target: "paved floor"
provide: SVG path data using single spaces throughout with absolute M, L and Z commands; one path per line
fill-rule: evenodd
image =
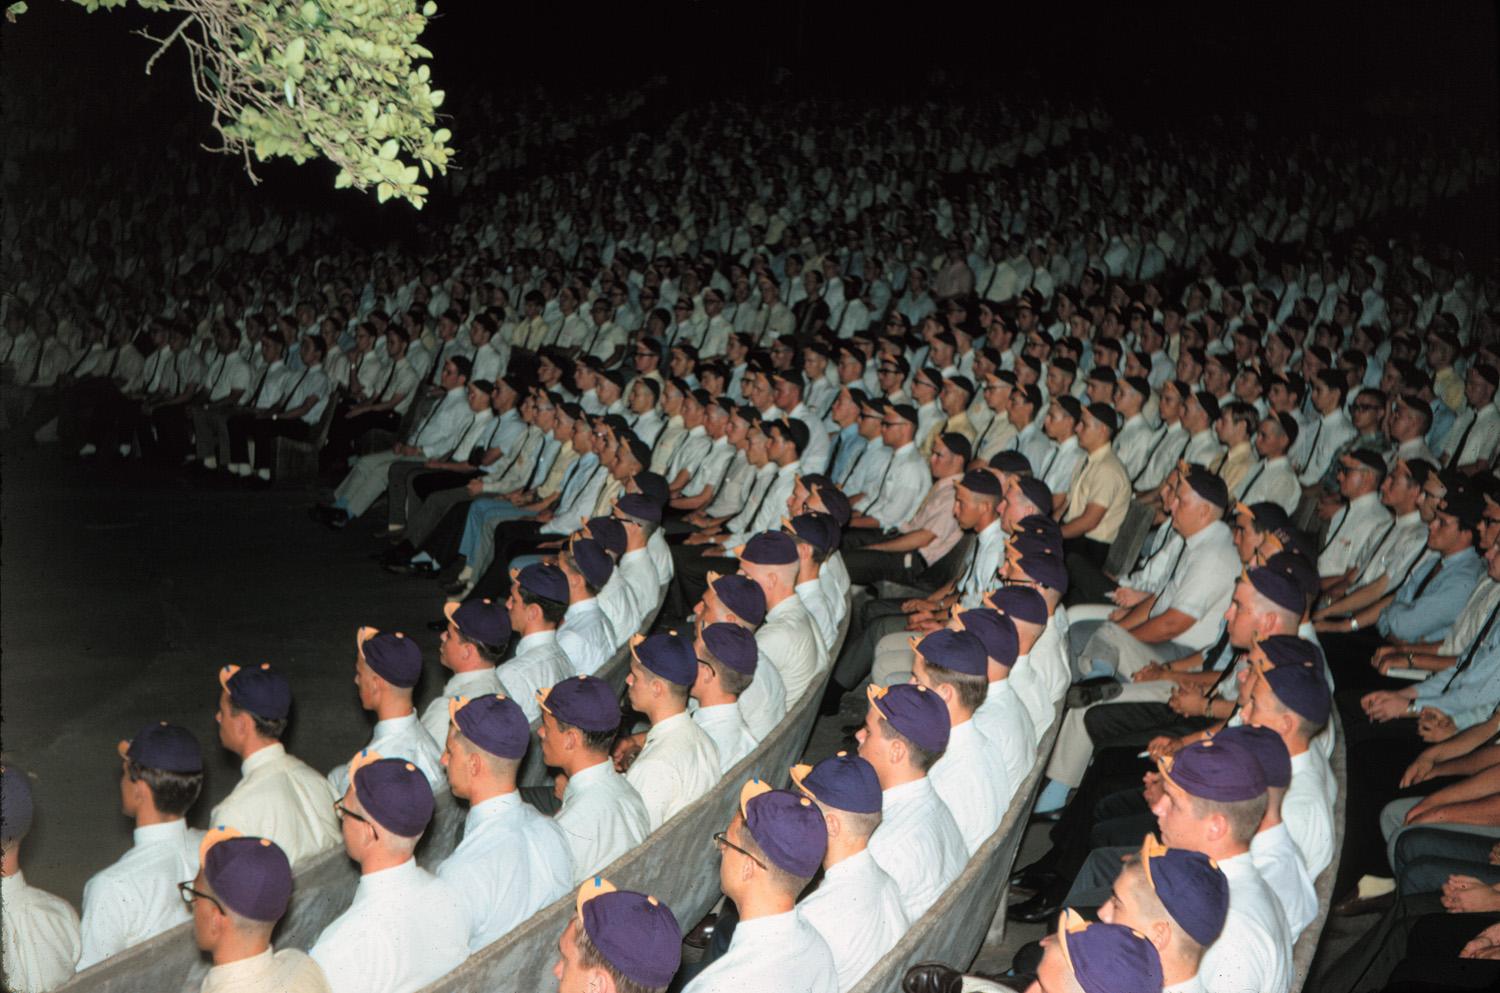
M 271 663 L 289 674 L 296 700 L 288 745 L 314 767 L 326 770 L 351 755 L 368 739 L 369 727 L 351 684 L 354 634 L 360 624 L 409 631 L 427 646 L 428 671 L 418 692 L 434 695 L 443 683 L 434 636 L 423 623 L 437 614 L 443 597 L 432 582 L 390 576 L 368 559 L 379 546 L 369 535 L 384 517 L 333 533 L 306 519 L 307 492 L 212 489 L 125 467 L 90 468 L 46 450 L 4 453 L 0 513 L 0 718 L 4 760 L 31 772 L 38 806 L 36 826 L 22 853 L 27 879 L 78 904 L 86 879 L 130 846 L 130 823 L 118 811 L 116 743 L 150 721 L 169 720 L 196 733 L 207 755 L 207 783 L 189 821 L 200 828 L 237 779 L 237 762 L 216 743 L 217 669 L 222 665 Z

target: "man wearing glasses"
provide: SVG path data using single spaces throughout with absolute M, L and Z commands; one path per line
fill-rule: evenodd
M 469 920 L 458 894 L 450 885 L 418 866 L 413 853 L 433 814 L 434 799 L 424 774 L 403 758 L 384 758 L 377 752 L 363 751 L 350 763 L 346 779 L 348 787 L 333 804 L 341 819 L 345 850 L 359 866 L 361 877 L 348 910 L 327 925 L 308 952 L 322 968 L 334 993 L 406 993 L 417 990 L 460 965 L 468 955 Z
M 241 835 L 237 830 L 217 828 L 202 842 L 202 867 L 193 880 L 177 884 L 180 897 L 191 909 L 194 939 L 200 949 L 209 953 L 214 964 L 202 982 L 202 993 L 227 993 L 234 990 L 273 990 L 286 993 L 329 993 L 330 987 L 319 964 L 298 948 L 274 951 L 270 940 L 277 923 L 287 910 L 292 888 L 291 867 L 286 855 L 269 839 Z

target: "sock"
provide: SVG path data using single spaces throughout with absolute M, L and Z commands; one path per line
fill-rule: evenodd
M 267 468 L 262 468 L 256 471 L 256 475 L 261 479 L 267 481 L 271 480 L 271 471 Z
M 1090 664 L 1090 669 L 1084 678 L 1089 679 L 1099 677 L 1114 676 L 1115 672 L 1114 668 L 1106 662 L 1099 660 L 1092 660 Z
M 457 577 L 456 576 L 457 581 L 467 583 L 473 579 L 473 572 L 470 566 L 465 565 L 460 571 Z
M 120 457 L 128 457 L 131 453 L 131 444 L 122 444 L 117 447 Z
M 204 468 L 211 470 L 218 468 L 218 464 L 215 456 L 208 456 L 200 462 Z
M 435 567 L 439 564 L 425 551 L 421 551 L 411 558 L 410 563 L 414 565 L 429 564 Z
M 80 449 L 79 454 L 81 456 L 87 456 L 95 454 L 97 450 L 96 446 L 91 443 L 87 443 Z
M 1067 784 L 1048 779 L 1040 794 L 1034 808 L 1034 813 L 1048 813 L 1060 809 L 1065 805 L 1071 789 Z
M 1369 899 L 1390 893 L 1395 890 L 1395 879 L 1365 875 L 1359 880 L 1357 886 L 1358 898 L 1363 899 Z
M 346 500 L 342 497 L 335 500 L 331 506 L 334 509 L 342 510 L 348 512 L 348 505 Z
M 404 525 L 398 524 L 388 524 L 387 531 L 391 533 L 395 533 L 404 530 Z

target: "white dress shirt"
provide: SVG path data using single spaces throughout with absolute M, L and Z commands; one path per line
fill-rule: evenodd
M 1194 619 L 1189 628 L 1172 639 L 1173 643 L 1197 652 L 1210 646 L 1218 639 L 1240 570 L 1240 562 L 1229 527 L 1221 521 L 1215 521 L 1185 539 L 1183 554 L 1166 586 L 1149 612 L 1154 617 L 1172 608 Z
M 118 861 L 94 875 L 84 887 L 81 929 L 83 948 L 78 968 L 83 969 L 190 919 L 192 914 L 177 892 L 177 883 L 195 878 L 199 867 L 199 847 L 204 831 L 188 829 L 183 818 L 133 829 L 133 846 Z
M 472 699 L 479 696 L 500 693 L 502 689 L 497 670 L 494 666 L 486 666 L 481 669 L 455 674 L 448 679 L 439 695 L 429 702 L 422 712 L 421 721 L 433 741 L 440 749 L 445 747 L 450 723 L 449 704 L 451 700 L 461 696 Z
M 1377 493 L 1372 491 L 1358 497 L 1333 518 L 1317 562 L 1319 575 L 1326 577 L 1341 575 L 1351 569 L 1361 569 L 1370 556 L 1381 534 L 1392 518 L 1388 509 L 1383 506 Z
M 712 740 L 719 754 L 721 775 L 726 774 L 753 749 L 758 740 L 751 732 L 742 715 L 737 701 L 729 703 L 697 708 L 692 711 L 692 719 Z
M 412 993 L 459 966 L 468 957 L 470 924 L 460 896 L 450 884 L 420 868 L 412 858 L 396 866 L 361 876 L 349 908 L 326 926 L 308 952 L 322 969 L 334 993 Z
M 499 939 L 540 909 L 555 901 L 572 887 L 574 878 L 567 841 L 559 825 L 522 801 L 518 791 L 487 799 L 471 807 L 466 817 L 461 841 L 434 872 L 458 894 L 469 921 L 468 948 L 472 953 Z
M 1357 430 L 1341 405 L 1331 413 L 1321 416 L 1311 427 L 1313 437 L 1308 446 L 1307 459 L 1299 478 L 1303 486 L 1317 485 L 1326 474 L 1336 453 L 1348 442 L 1356 438 Z
M 1181 457 L 1191 464 L 1207 467 L 1225 452 L 1225 448 L 1218 440 L 1215 431 L 1211 427 L 1190 437 Z
M 269 838 L 280 847 L 294 867 L 306 858 L 341 844 L 342 836 L 332 802 L 337 796 L 331 792 L 329 781 L 310 766 L 286 752 L 283 745 L 278 742 L 260 749 L 243 760 L 240 780 L 231 792 L 210 814 L 209 823 L 237 828 L 248 836 Z
M 873 858 L 897 885 L 908 920 L 914 923 L 926 912 L 963 870 L 969 858 L 964 838 L 949 809 L 935 791 L 927 776 L 882 791 L 882 822 L 871 837 L 868 849 Z
M 1261 501 L 1275 503 L 1290 515 L 1294 514 L 1301 499 L 1302 492 L 1301 485 L 1288 459 L 1283 455 L 1251 467 L 1237 493 L 1231 495 L 1250 506 Z
M 417 766 L 435 792 L 447 789 L 447 780 L 441 765 L 441 750 L 418 718 L 416 711 L 403 716 L 379 721 L 375 725 L 372 737 L 363 750 L 377 753 L 384 758 L 402 758 Z M 335 798 L 340 798 L 348 791 L 350 780 L 347 762 L 337 766 L 328 773 L 327 779 Z
M 795 592 L 812 619 L 821 644 L 826 652 L 831 650 L 837 638 L 839 625 L 841 618 L 830 599 L 829 585 L 822 582 L 820 577 L 816 577 L 796 585 Z M 838 602 L 839 609 L 844 606 L 841 595 Z
M 784 681 L 777 666 L 771 662 L 764 649 L 758 645 L 757 667 L 751 683 L 741 695 L 738 701 L 742 717 L 757 742 L 764 739 L 787 714 L 789 707 Z
M 788 707 L 797 705 L 820 672 L 826 669 L 826 656 L 812 619 L 798 597 L 793 593 L 768 610 L 764 623 L 754 635 L 763 656 L 777 668 L 783 683 Z
M 615 650 L 624 644 L 639 628 L 644 614 L 637 606 L 634 594 L 628 581 L 617 568 L 596 598 L 615 635 Z
M 548 689 L 574 674 L 573 665 L 559 643 L 556 629 L 547 629 L 520 638 L 513 657 L 499 666 L 497 671 L 506 695 L 516 701 L 531 723 L 539 720 L 541 711 L 536 699 L 537 692 Z
M 1383 576 L 1387 579 L 1385 594 L 1393 593 L 1426 549 L 1428 530 L 1417 509 L 1397 517 L 1377 534 L 1382 534 L 1369 558 L 1355 578 L 1352 588 L 1359 588 Z
M 624 632 L 627 639 L 639 630 L 644 620 L 657 605 L 660 598 L 662 581 L 659 577 L 649 549 L 644 547 L 626 552 L 619 561 L 617 571 L 629 585 L 637 615 L 629 619 L 627 627 L 614 629 Z
M 1005 559 L 1007 538 L 1001 519 L 997 518 L 979 532 L 971 552 L 971 558 L 958 578 L 955 591 L 959 595 L 961 605 L 966 609 L 975 609 L 983 606 L 983 599 L 986 592 L 994 588 L 996 576 Z
M 827 868 L 819 886 L 798 904 L 799 912 L 822 936 L 829 946 L 837 970 L 840 993 L 845 993 L 860 981 L 905 933 L 909 925 L 896 884 L 876 863 L 866 848 Z
M 1003 757 L 971 718 L 951 727 L 948 748 L 927 773 L 934 789 L 948 807 L 962 834 L 968 854 L 972 855 L 997 828 L 1019 783 L 1011 778 Z
M 1152 436 L 1154 440 L 1144 469 L 1132 477 L 1132 487 L 1137 491 L 1154 490 L 1162 484 L 1171 470 L 1175 468 L 1179 459 L 1184 457 L 1189 440 L 1187 431 L 1180 421 L 1169 425 Z
M 685 987 L 684 993 L 834 993 L 840 990 L 839 979 L 832 952 L 819 932 L 794 909 L 785 913 L 739 921 L 727 952 L 705 969 Z
M 599 872 L 642 842 L 650 831 L 648 814 L 640 796 L 625 778 L 616 771 L 611 761 L 607 760 L 579 771 L 568 779 L 561 806 L 554 818 L 570 851 L 574 882 L 578 883 Z
M 1125 467 L 1134 487 L 1145 485 L 1136 481 L 1145 468 L 1154 450 L 1153 443 L 1155 433 L 1142 413 L 1138 413 L 1126 419 L 1113 441 L 1117 456 Z M 1176 450 L 1180 446 L 1172 446 L 1172 452 Z
M 23 871 L 0 879 L 0 937 L 3 941 L 3 958 L 7 986 L 19 993 L 39 993 L 56 988 L 71 978 L 81 953 L 80 926 L 78 916 L 66 900 L 26 884 Z
M 1492 401 L 1479 410 L 1477 415 L 1468 410 L 1460 411 L 1442 444 L 1440 468 L 1445 467 L 1451 462 L 1455 467 L 1489 460 L 1500 440 L 1500 411 Z M 1462 443 L 1462 452 L 1457 451 Z
M 317 963 L 300 949 L 284 949 L 273 953 L 269 947 L 260 954 L 210 969 L 200 988 L 200 993 L 331 993 L 329 985 Z
M 654 831 L 674 815 L 713 788 L 720 779 L 720 762 L 713 740 L 683 711 L 652 726 L 640 751 L 625 777 L 640 795 L 647 811 L 650 832 Z
M 1227 918 L 1219 937 L 1204 953 L 1199 972 L 1208 993 L 1289 993 L 1293 978 L 1291 935 L 1285 916 L 1277 899 L 1254 865 L 1250 852 L 1217 861 L 1229 884 L 1230 900 Z
M 1318 910 L 1318 898 L 1312 878 L 1284 821 L 1257 833 L 1250 843 L 1250 855 L 1255 868 L 1275 895 L 1287 920 L 1293 942 L 1316 917 Z
M 931 483 L 931 474 L 926 461 L 914 443 L 907 443 L 895 451 L 874 498 L 865 511 L 867 515 L 875 518 L 883 529 L 894 528 L 910 518 L 924 498 Z
M 800 457 L 804 473 L 823 473 L 827 466 L 831 443 L 826 429 L 818 412 L 803 402 L 799 402 L 797 406 L 787 413 L 787 417 L 802 421 L 809 429 L 809 441 Z
M 1335 834 L 1333 809 L 1336 798 L 1337 785 L 1326 757 L 1317 749 L 1310 748 L 1291 758 L 1292 778 L 1282 802 L 1282 821 L 1302 858 L 1310 876 L 1316 878 L 1333 860 Z
M 557 642 L 572 664 L 574 675 L 594 675 L 613 655 L 619 644 L 614 631 L 597 598 L 591 597 L 570 605 L 557 632 Z
M 1036 732 L 1030 715 L 1011 683 L 1010 678 L 988 683 L 985 700 L 973 714 L 972 722 L 998 754 L 1010 782 L 1016 787 L 1023 782 L 1034 764 L 1036 746 L 1040 737 Z
M 1078 475 L 1078 471 L 1087 455 L 1080 445 L 1076 435 L 1069 435 L 1064 441 L 1054 446 L 1046 461 L 1039 470 L 1042 479 L 1054 495 L 1068 493 Z

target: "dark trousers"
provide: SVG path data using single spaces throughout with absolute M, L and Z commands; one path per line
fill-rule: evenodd
M 460 503 L 448 509 L 423 540 L 411 542 L 438 562 L 447 563 L 456 559 L 466 525 L 470 507 L 468 503 Z
M 853 585 L 872 585 L 882 580 L 887 580 L 907 585 L 919 585 L 921 575 L 929 568 L 927 562 L 918 551 L 908 552 L 874 551 L 866 548 L 840 552 Z
M 1383 686 L 1386 681 L 1369 663 L 1376 650 L 1389 642 L 1372 627 L 1353 632 L 1322 634 L 1319 639 L 1338 690 L 1367 692 Z
M 540 534 L 541 525 L 533 520 L 520 520 L 500 523 L 495 532 L 494 561 L 475 585 L 469 599 L 491 598 L 499 601 L 510 594 L 510 562 L 516 556 L 534 553 L 543 545 L 555 540 L 554 536 Z
M 146 457 L 168 465 L 180 463 L 189 451 L 191 427 L 186 404 L 173 404 L 155 409 L 150 416 L 151 430 L 142 437 L 143 453 Z
M 1107 543 L 1083 537 L 1064 540 L 1064 553 L 1069 579 L 1069 597 L 1077 597 L 1070 602 L 1086 603 L 1104 600 L 1115 584 L 1105 574 L 1104 567 L 1110 547 Z
M 1391 992 L 1417 993 L 1471 989 L 1492 989 L 1500 974 L 1500 962 L 1463 960 L 1456 957 L 1464 944 L 1500 918 L 1498 914 L 1446 914 L 1437 893 L 1425 893 L 1401 898 L 1337 960 L 1325 965 L 1321 958 L 1314 961 L 1307 988 L 1322 993 L 1357 993 L 1381 989 Z
M 299 441 L 309 439 L 315 427 L 299 419 L 280 419 L 260 418 L 250 422 L 250 433 L 255 442 L 254 466 L 258 469 L 274 469 L 276 438 L 283 437 Z
M 1419 827 L 1402 831 L 1396 838 L 1394 872 L 1403 893 L 1439 892 L 1451 874 L 1470 875 L 1488 886 L 1500 881 L 1500 866 L 1490 864 L 1490 853 L 1497 840 L 1494 836 L 1467 833 L 1459 830 Z
M 871 599 L 856 600 L 848 634 L 832 674 L 832 682 L 846 691 L 858 686 L 870 672 L 875 649 L 880 639 L 891 633 L 906 628 L 907 616 L 901 609 L 901 601 L 892 599 Z
M 141 400 L 116 393 L 102 402 L 95 408 L 86 436 L 89 441 L 102 451 L 119 445 L 133 443 L 142 427 L 149 430 L 149 422 L 145 417 Z
M 738 572 L 738 560 L 722 556 L 722 546 L 715 544 L 701 545 L 678 545 L 671 549 L 674 567 L 673 581 L 669 585 L 660 615 L 664 619 L 680 620 L 685 617 L 706 591 L 709 573 L 728 574 Z
M 370 432 L 376 430 L 394 432 L 399 429 L 403 417 L 394 411 L 368 412 L 349 418 L 341 411 L 334 419 L 325 449 L 326 457 L 336 463 L 345 462 L 353 452 L 360 439 Z
M 1388 873 L 1385 843 L 1379 827 L 1379 813 L 1386 803 L 1402 794 L 1399 782 L 1406 768 L 1426 746 L 1417 734 L 1415 719 L 1399 719 L 1378 724 L 1368 721 L 1359 703 L 1360 691 L 1339 691 L 1334 698 L 1340 710 L 1348 753 L 1347 794 L 1343 843 L 1335 894 L 1348 893 L 1363 874 L 1384 875 Z

